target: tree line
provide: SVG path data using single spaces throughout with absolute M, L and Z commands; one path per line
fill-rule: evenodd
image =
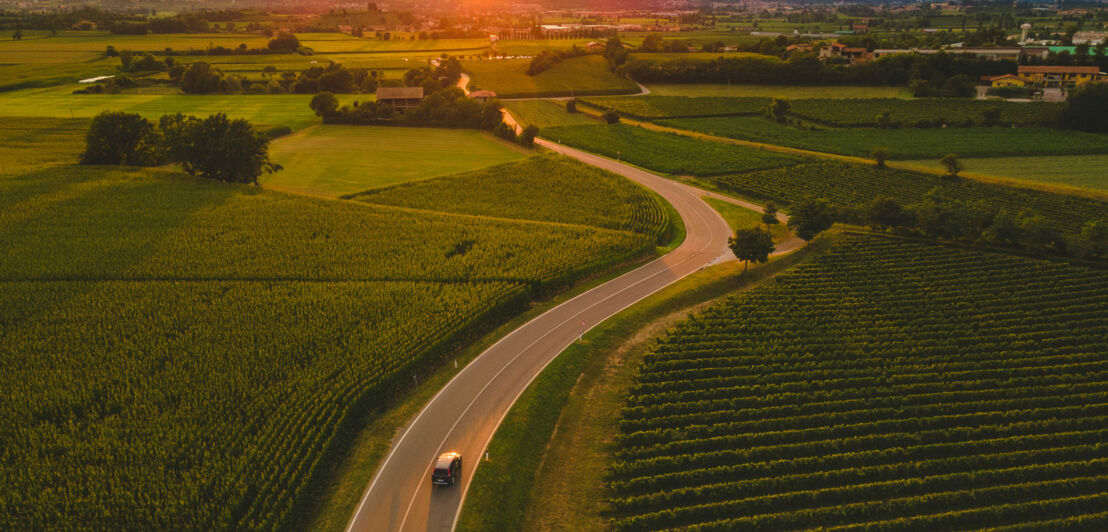
M 222 181 L 256 184 L 261 174 L 279 171 L 281 166 L 270 161 L 268 154 L 270 137 L 256 131 L 248 121 L 241 119 L 230 119 L 222 112 L 203 119 L 177 114 L 162 116 L 156 125 L 139 114 L 105 111 L 93 118 L 86 140 L 86 149 L 80 159 L 81 164 L 148 166 L 177 163 L 189 174 Z

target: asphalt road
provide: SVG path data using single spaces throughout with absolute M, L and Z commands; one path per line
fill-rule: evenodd
M 685 276 L 720 260 L 733 259 L 726 246 L 730 230 L 722 218 L 700 198 L 709 194 L 625 164 L 539 139 L 544 147 L 619 174 L 651 188 L 673 205 L 686 224 L 687 236 L 683 244 L 665 256 L 568 300 L 508 334 L 465 367 L 427 404 L 392 447 L 362 499 L 347 529 L 351 531 L 451 531 L 474 471 L 498 425 L 516 399 L 545 366 L 586 331 L 616 313 Z M 433 461 L 439 453 L 454 450 L 463 455 L 463 471 L 458 486 L 433 489 L 429 479 Z

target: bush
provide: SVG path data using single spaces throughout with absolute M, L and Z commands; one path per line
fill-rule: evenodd
M 286 32 L 281 32 L 276 37 L 269 41 L 268 48 L 273 51 L 280 51 L 288 53 L 298 51 L 300 47 L 300 43 L 294 34 Z
M 534 140 L 537 136 L 539 132 L 539 128 L 533 125 L 529 125 L 522 130 L 522 131 L 519 135 L 517 140 L 520 145 L 530 148 L 534 146 Z
M 276 126 L 268 130 L 263 134 L 270 139 L 274 139 L 288 135 L 293 132 L 291 127 L 282 125 L 280 126 Z
M 620 117 L 618 113 L 614 111 L 607 111 L 602 114 L 602 119 L 608 124 L 615 124 L 620 122 Z

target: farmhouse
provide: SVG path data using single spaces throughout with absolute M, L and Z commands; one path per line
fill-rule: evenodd
M 423 87 L 379 87 L 376 92 L 376 98 L 377 102 L 391 104 L 394 109 L 399 110 L 406 110 L 418 106 L 424 95 Z
M 1018 72 L 1020 77 L 1029 79 L 1036 85 L 1049 88 L 1070 88 L 1090 82 L 1104 79 L 1105 74 L 1099 71 L 1099 67 L 1093 66 L 1018 66 Z
M 1025 87 L 1031 85 L 1033 80 L 1012 74 L 1003 74 L 1005 75 L 993 76 L 983 76 L 982 81 L 989 83 L 993 88 L 1016 87 Z
M 493 91 L 487 90 L 480 90 L 471 92 L 467 96 L 469 98 L 483 103 L 488 101 L 488 100 L 497 98 L 497 94 Z

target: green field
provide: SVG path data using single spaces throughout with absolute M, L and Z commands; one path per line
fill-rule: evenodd
M 463 61 L 463 68 L 472 75 L 471 89 L 477 88 L 495 91 L 502 98 L 575 96 L 614 94 L 631 94 L 640 92 L 636 84 L 611 72 L 605 59 L 597 54 L 563 60 L 548 70 L 534 76 L 525 74 L 530 59 L 514 59 Z
M 539 133 L 545 138 L 664 173 L 703 176 L 785 166 L 797 163 L 799 158 L 778 153 L 708 141 L 703 141 L 679 135 L 648 130 L 624 124 L 609 125 L 575 126 L 549 128 Z
M 778 276 L 775 281 L 729 299 L 672 328 L 645 357 L 621 415 L 610 478 L 609 524 L 614 531 L 863 529 L 870 530 L 958 530 L 1008 526 L 1030 530 L 1099 530 L 1108 526 L 1108 377 L 1105 355 L 1108 350 L 1108 274 L 1101 270 L 870 236 L 850 236 L 823 255 Z
M 520 312 L 531 299 L 594 272 L 654 251 L 657 239 L 653 235 L 580 224 L 498 218 L 320 199 L 198 179 L 166 170 L 71 165 L 83 143 L 82 120 L 0 119 L 0 387 L 5 391 L 0 448 L 6 449 L 0 470 L 6 489 L 0 509 L 0 528 L 18 530 L 47 528 L 176 529 L 273 529 L 288 525 L 293 507 L 315 491 L 310 476 L 327 458 L 341 422 L 382 404 L 463 341 Z M 658 204 L 593 197 L 593 208 L 618 208 L 616 213 L 590 212 L 591 219 L 618 226 L 620 215 L 658 225 Z M 531 190 L 531 202 L 563 206 L 568 200 L 549 190 Z
M 103 31 L 64 31 L 55 36 L 43 35 L 18 41 L 10 39 L 0 40 L 0 58 L 10 53 L 45 53 L 104 52 L 106 46 L 111 45 L 120 50 L 146 51 L 155 52 L 171 48 L 176 51 L 199 50 L 220 46 L 233 49 L 244 43 L 249 48 L 265 48 L 270 39 L 261 35 L 227 33 L 197 34 L 119 35 Z M 317 53 L 370 52 L 392 53 L 411 51 L 476 50 L 486 48 L 487 42 L 483 39 L 414 40 L 400 39 L 385 41 L 368 38 L 359 38 L 344 34 L 332 33 L 297 33 L 302 45 L 313 49 Z
M 736 85 L 714 84 L 646 84 L 652 94 L 663 96 L 716 97 L 780 97 L 792 99 L 817 98 L 906 98 L 910 95 L 904 87 L 865 86 L 791 86 L 769 85 Z
M 889 197 L 906 206 L 921 202 L 928 193 L 937 189 L 943 196 L 972 202 L 977 201 L 1015 216 L 1028 209 L 1040 214 L 1066 232 L 1076 234 L 1086 222 L 1103 218 L 1108 214 L 1108 203 L 1085 197 L 991 184 L 968 179 L 953 180 L 937 175 L 864 165 L 833 162 L 813 162 L 785 168 L 714 177 L 710 180 L 715 186 L 747 196 L 769 199 L 786 204 L 793 203 L 808 197 L 821 197 L 843 207 L 862 207 L 881 197 Z
M 967 172 L 971 172 L 1049 184 L 1056 184 L 1104 192 L 1108 192 L 1108 155 L 1086 155 L 1080 156 L 997 157 L 964 160 Z M 937 160 L 912 160 L 905 163 L 933 168 L 941 168 Z
M 742 229 L 749 229 L 756 226 L 764 226 L 762 220 L 762 213 L 758 212 L 721 200 L 705 196 L 704 200 L 723 217 L 733 232 Z M 770 231 L 776 242 L 786 238 L 789 233 L 782 223 L 770 226 Z
M 326 196 L 337 196 L 412 180 L 440 176 L 494 165 L 526 157 L 528 152 L 485 133 L 473 130 L 458 130 L 377 126 L 319 125 L 277 140 L 271 145 L 271 159 L 285 167 L 283 171 L 263 177 L 261 183 L 267 187 Z
M 505 218 L 535 220 L 575 224 L 647 234 L 659 239 L 668 238 L 668 220 L 663 203 L 650 191 L 623 178 L 565 157 L 542 155 L 520 161 L 460 174 L 373 190 L 353 197 L 359 201 L 376 204 Z M 559 204 L 548 201 L 550 196 L 561 198 Z M 541 195 L 534 195 L 535 190 L 544 191 Z
M 567 113 L 564 102 L 541 100 L 504 101 L 504 106 L 509 110 L 514 118 L 522 125 L 534 125 L 540 129 L 544 128 L 560 126 L 595 125 L 599 123 L 596 119 L 580 112 L 574 113 Z
M 999 127 L 977 128 L 908 128 L 892 129 L 860 128 L 807 130 L 783 125 L 761 117 L 722 117 L 661 120 L 660 124 L 712 135 L 831 153 L 865 157 L 878 145 L 891 149 L 892 159 L 910 159 L 939 158 L 948 153 L 955 153 L 962 157 L 999 157 L 1021 155 L 1084 155 L 1108 153 L 1108 135 L 1044 128 L 1003 128 Z
M 61 118 L 80 117 L 91 117 L 103 111 L 123 111 L 141 114 L 147 118 L 156 119 L 165 114 L 181 113 L 199 116 L 222 112 L 233 118 L 243 118 L 259 124 L 284 125 L 299 129 L 318 122 L 317 118 L 308 106 L 312 95 L 237 95 L 129 94 L 73 95 L 69 86 L 45 89 L 27 89 L 0 94 L 0 116 L 35 116 Z M 364 96 L 348 96 L 343 99 L 364 99 Z
M 581 101 L 592 106 L 616 111 L 622 114 L 643 119 L 719 116 L 752 115 L 764 113 L 771 100 L 770 98 L 757 97 L 739 98 L 664 96 L 646 95 L 648 96 L 587 98 Z

